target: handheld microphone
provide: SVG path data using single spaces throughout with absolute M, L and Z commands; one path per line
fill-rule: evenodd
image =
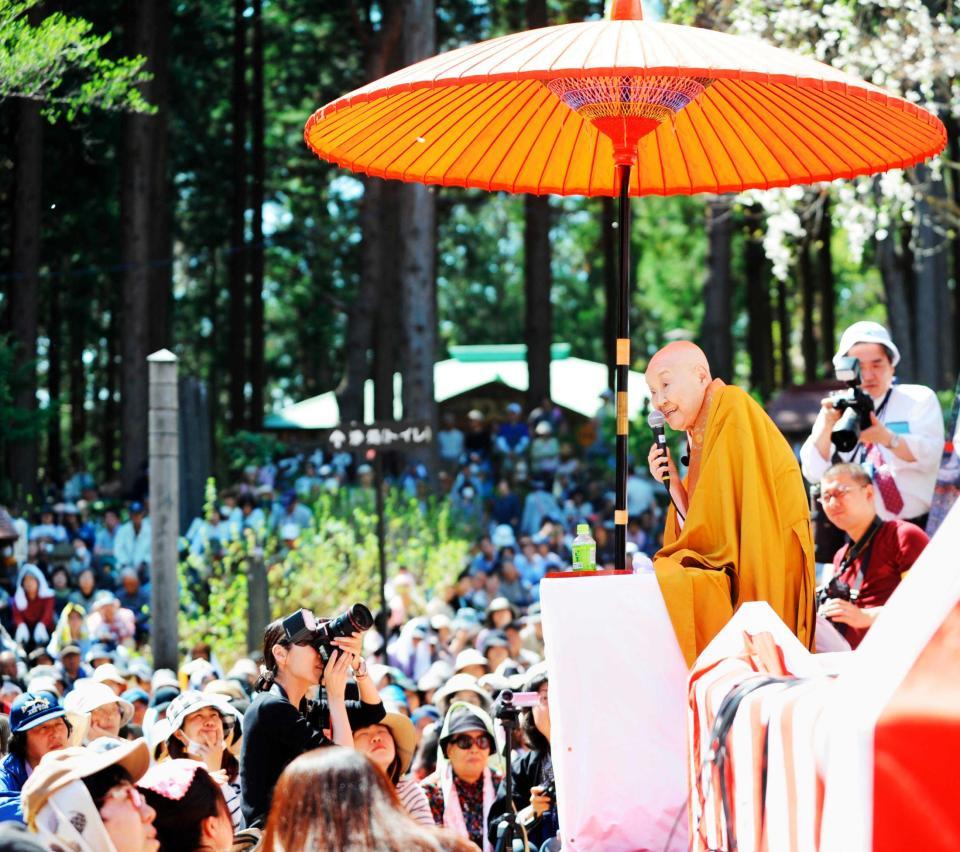
M 662 412 L 658 410 L 652 410 L 648 417 L 648 424 L 653 432 L 657 446 L 662 452 L 665 458 L 667 449 L 664 431 L 664 427 L 666 419 Z M 669 493 L 670 487 L 670 480 L 669 473 L 665 473 L 663 484 Z

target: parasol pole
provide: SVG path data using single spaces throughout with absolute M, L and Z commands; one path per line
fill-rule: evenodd
M 630 361 L 630 340 L 629 319 L 630 297 L 630 207 L 629 190 L 631 167 L 629 163 L 620 163 L 616 166 L 620 177 L 618 223 L 620 246 L 619 288 L 618 297 L 618 327 L 615 351 L 616 379 L 616 471 L 615 526 L 615 569 L 626 570 L 626 536 L 628 516 L 626 499 L 628 464 L 628 381 Z

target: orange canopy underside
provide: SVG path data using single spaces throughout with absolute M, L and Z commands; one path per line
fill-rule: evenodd
M 911 166 L 942 150 L 947 138 L 942 122 L 925 110 L 821 63 L 758 42 L 710 31 L 642 21 L 601 21 L 533 30 L 452 51 L 411 66 L 329 104 L 311 117 L 304 132 L 307 143 L 320 157 L 357 172 L 398 180 L 538 194 L 613 195 L 617 192 L 612 142 L 547 90 L 542 81 L 557 77 L 626 75 L 702 76 L 715 80 L 699 98 L 639 142 L 630 195 L 714 193 L 824 181 Z

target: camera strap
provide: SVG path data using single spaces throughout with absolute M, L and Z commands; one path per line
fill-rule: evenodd
M 855 458 L 859 456 L 858 461 L 862 466 L 866 462 L 869 451 L 870 450 L 859 441 L 853 452 L 851 458 Z M 884 413 L 894 387 L 889 388 L 879 406 L 874 410 L 878 420 L 884 423 L 883 416 Z M 838 452 L 834 461 L 835 464 L 840 460 Z
M 882 527 L 883 523 L 879 516 L 875 516 L 869 527 L 862 537 L 855 543 L 851 544 L 841 562 L 836 577 L 842 577 L 852 563 L 863 554 L 864 558 L 853 582 L 849 584 L 851 588 L 859 592 L 869 564 L 870 546 L 877 531 Z

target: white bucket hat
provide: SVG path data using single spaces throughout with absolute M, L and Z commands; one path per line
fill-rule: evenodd
M 899 350 L 893 342 L 887 329 L 878 323 L 871 321 L 860 321 L 851 325 L 843 332 L 835 358 L 845 357 L 852 347 L 861 343 L 868 343 L 879 344 L 887 349 L 891 357 L 892 366 L 896 366 L 900 359 Z

